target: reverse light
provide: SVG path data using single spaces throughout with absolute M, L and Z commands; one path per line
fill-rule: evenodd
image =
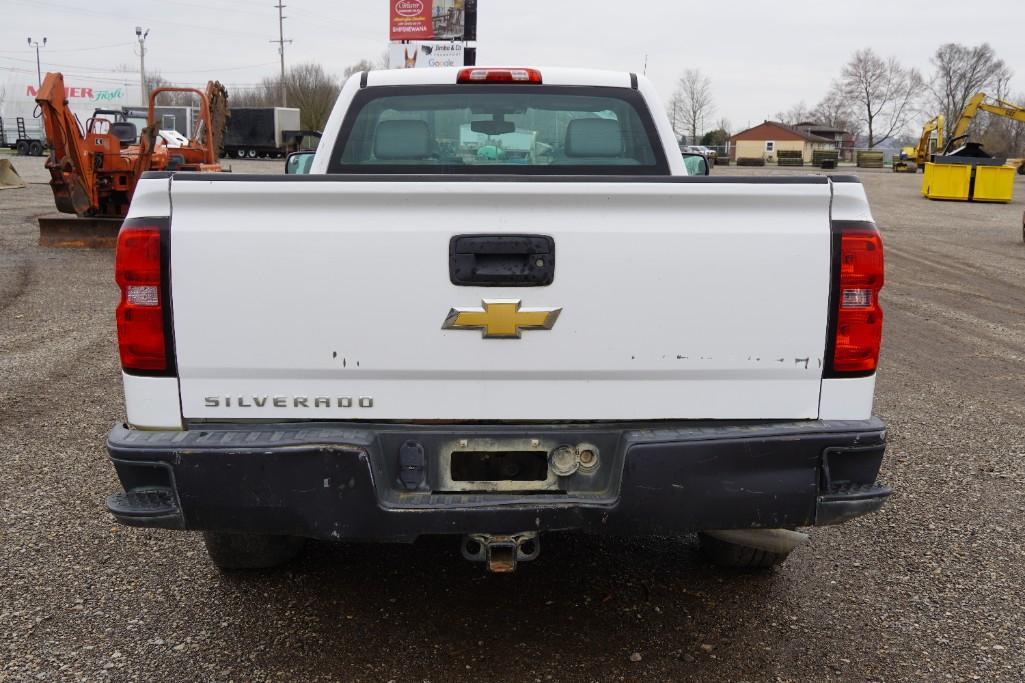
M 123 369 L 127 371 L 167 371 L 168 367 L 163 294 L 161 228 L 150 225 L 135 224 L 127 220 L 118 236 L 116 251 L 115 278 L 121 290 L 121 297 L 116 313 L 119 349 Z
M 836 309 L 834 313 L 832 368 L 834 376 L 871 374 L 876 370 L 880 350 L 883 314 L 879 302 L 879 293 L 884 283 L 884 258 L 881 237 L 873 224 L 836 222 L 834 226 L 839 254 L 834 275 Z
M 463 84 L 470 83 L 519 83 L 542 84 L 541 72 L 535 69 L 523 68 L 464 68 L 458 72 L 457 83 Z

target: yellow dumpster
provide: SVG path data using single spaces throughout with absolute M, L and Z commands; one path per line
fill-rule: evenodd
M 944 164 L 927 162 L 925 166 L 922 189 L 922 194 L 929 199 L 939 199 L 968 201 L 971 187 L 972 166 L 967 164 Z
M 1016 168 L 1011 166 L 1003 165 L 1001 166 L 977 166 L 975 170 L 975 177 L 974 190 L 972 198 L 974 201 L 995 202 L 1001 202 L 1006 203 L 1012 200 Z

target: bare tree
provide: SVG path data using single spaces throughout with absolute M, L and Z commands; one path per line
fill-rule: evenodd
M 677 141 L 683 143 L 686 137 L 687 130 L 684 124 L 683 119 L 684 99 L 682 93 L 677 89 L 672 95 L 666 107 L 668 116 Z
M 231 107 L 268 107 L 277 106 L 280 100 L 279 79 L 271 77 L 264 77 L 260 84 L 253 86 L 229 88 L 229 102 Z
M 300 124 L 303 129 L 322 130 L 326 122 L 340 89 L 340 84 L 335 76 L 327 73 L 320 64 L 312 63 L 304 63 L 293 66 L 286 72 L 285 85 L 289 105 L 300 109 Z M 275 77 L 264 77 L 259 85 L 242 88 L 231 88 L 229 101 L 232 107 L 270 107 L 277 106 L 279 101 L 279 79 Z M 346 73 L 362 70 L 359 63 L 348 68 Z
M 973 48 L 955 43 L 947 43 L 938 48 L 931 60 L 934 70 L 929 89 L 935 110 L 945 116 L 948 137 L 952 134 L 957 121 L 970 98 L 980 91 L 1005 89 L 1012 73 L 1003 61 L 997 57 L 992 47 L 987 42 Z
M 191 106 L 200 104 L 198 98 L 194 93 L 180 92 L 171 92 L 167 93 L 158 94 L 156 102 L 156 106 Z M 165 78 L 157 71 L 149 71 L 146 75 L 146 81 L 147 91 L 151 93 L 158 88 L 169 87 L 179 87 L 179 86 Z M 180 86 L 183 87 L 195 87 L 201 91 L 205 89 L 197 86 Z
M 705 119 L 709 117 L 714 110 L 711 88 L 711 80 L 697 69 L 686 69 L 679 79 L 677 87 L 672 96 L 669 106 L 669 115 L 674 127 L 677 137 L 687 132 L 692 145 L 696 142 L 700 130 Z
M 301 126 L 305 129 L 322 130 L 325 124 L 341 87 L 336 77 L 327 73 L 320 64 L 308 62 L 293 66 L 286 74 L 286 86 L 289 102 L 301 110 Z
M 843 69 L 839 84 L 844 97 L 858 120 L 865 126 L 869 148 L 873 147 L 889 139 L 903 134 L 914 112 L 915 102 L 924 90 L 924 83 L 918 70 L 903 68 L 894 57 L 884 61 L 870 48 L 856 51 Z
M 786 111 L 777 112 L 774 118 L 778 121 L 787 125 L 791 126 L 811 120 L 812 116 L 812 111 L 803 100 Z
M 976 121 L 978 127 L 975 136 L 983 145 L 987 152 L 996 156 L 1020 158 L 1025 155 L 1025 122 L 1015 120 L 986 113 L 982 111 Z M 1019 106 L 1025 106 L 1025 93 L 1011 94 L 1008 81 L 1002 81 L 993 88 L 993 98 Z
M 377 68 L 374 63 L 365 58 L 360 60 L 360 61 L 346 67 L 343 72 L 343 81 L 348 78 L 353 74 L 373 70 Z
M 862 133 L 861 125 L 850 103 L 844 95 L 843 89 L 838 83 L 834 83 L 827 95 L 818 103 L 812 111 L 811 118 L 818 124 L 845 131 L 856 137 Z

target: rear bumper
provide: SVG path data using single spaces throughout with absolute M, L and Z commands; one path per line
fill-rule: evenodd
M 500 534 L 570 529 L 625 536 L 680 533 L 709 529 L 778 528 L 833 524 L 879 509 L 891 491 L 875 482 L 885 447 L 885 425 L 875 418 L 869 420 L 736 423 L 665 423 L 643 428 L 636 425 L 459 425 L 427 426 L 350 424 L 213 426 L 183 431 L 146 432 L 115 425 L 106 445 L 125 491 L 109 497 L 108 508 L 121 523 L 135 526 L 295 535 L 315 538 L 411 541 L 422 535 L 484 533 Z M 588 478 L 560 480 L 559 490 L 529 493 L 439 492 L 439 452 L 467 439 L 475 443 L 592 444 L 600 451 L 601 467 Z M 410 441 L 422 445 L 426 463 L 420 483 L 412 485 L 401 472 L 399 451 Z

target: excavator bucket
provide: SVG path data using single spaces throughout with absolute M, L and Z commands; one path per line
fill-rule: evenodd
M 209 81 L 207 86 L 206 93 L 211 120 L 211 130 L 206 140 L 207 146 L 213 148 L 215 152 L 215 159 L 220 158 L 223 145 L 223 134 L 230 114 L 227 89 L 218 81 Z
M 61 248 L 75 248 L 96 249 L 115 248 L 117 238 L 123 219 L 99 217 L 77 217 L 60 214 L 38 216 L 39 232 L 38 246 L 42 247 Z
M 21 178 L 14 167 L 8 159 L 0 159 L 0 189 L 17 189 L 26 187 L 26 183 Z

